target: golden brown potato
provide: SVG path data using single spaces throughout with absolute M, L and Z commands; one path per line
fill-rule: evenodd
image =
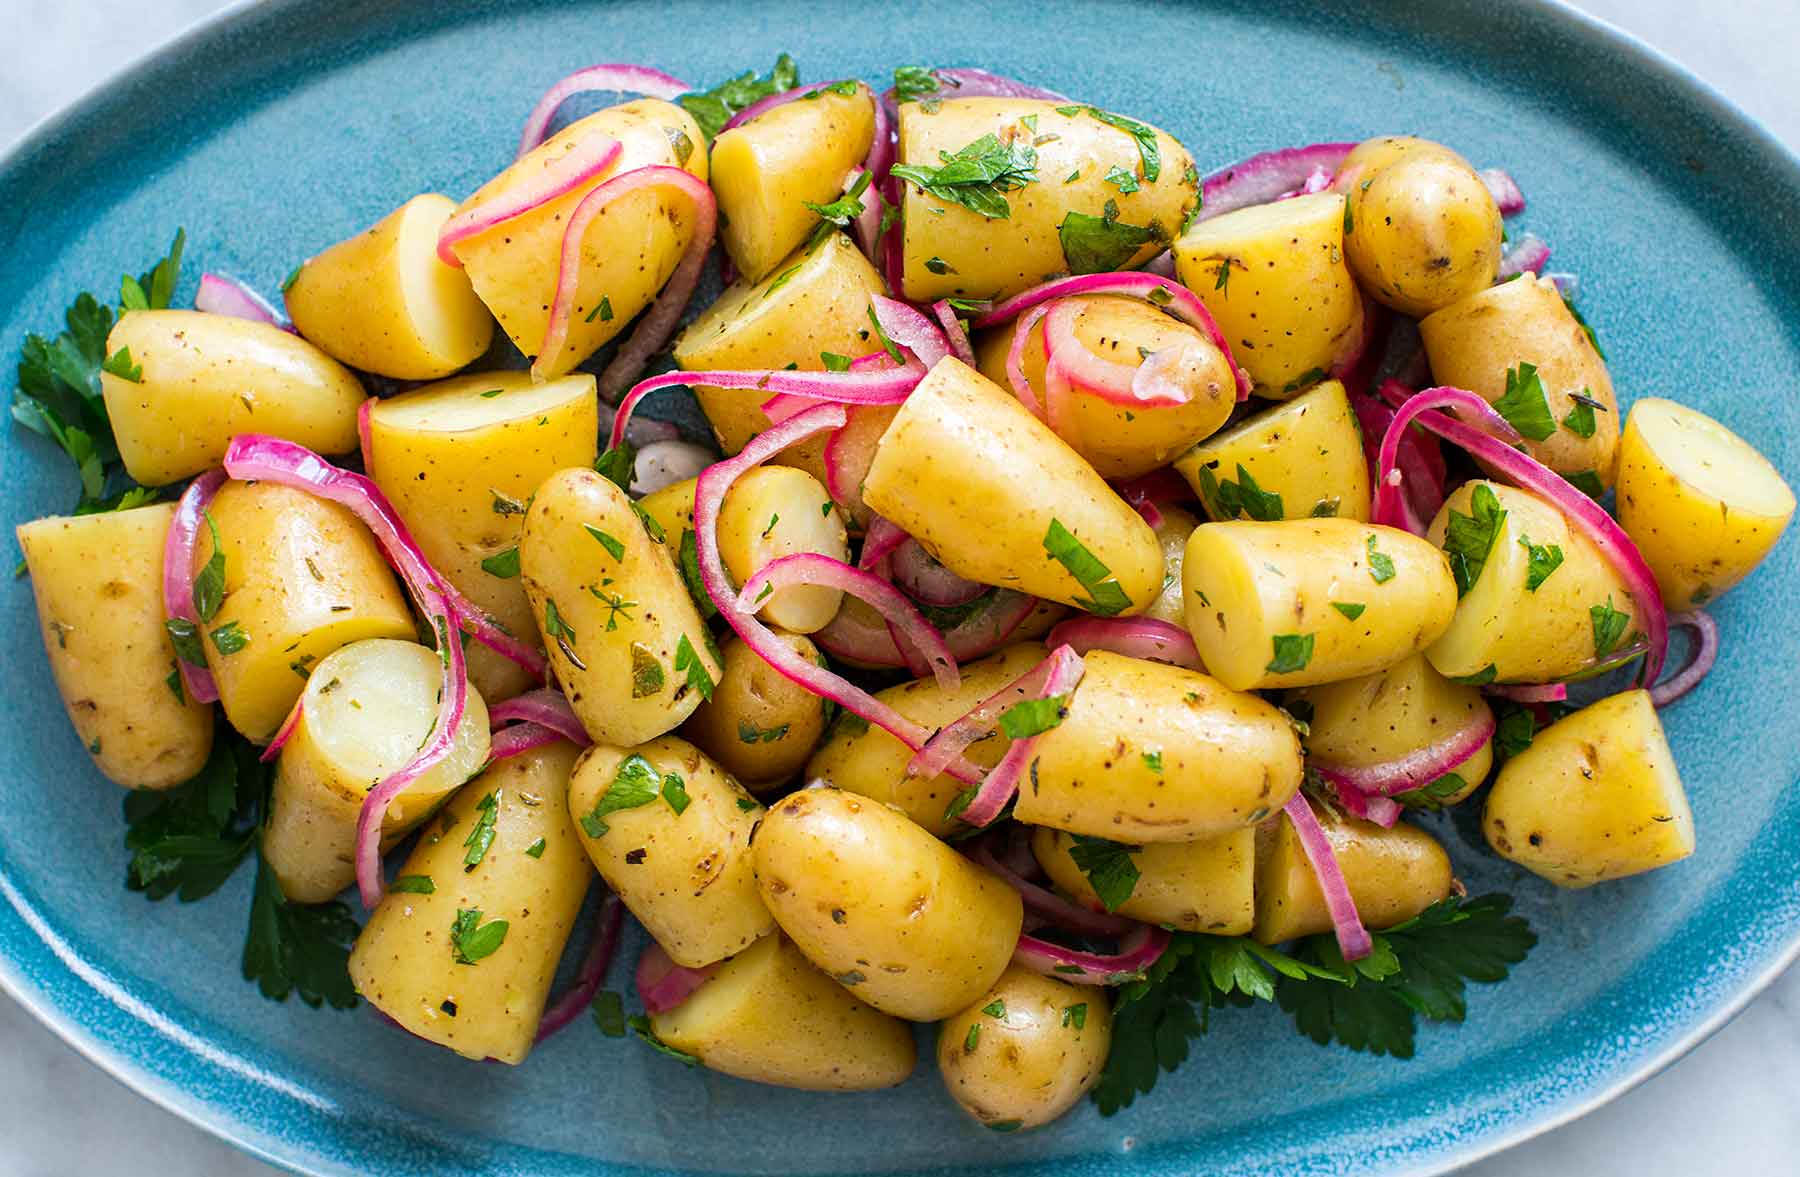
M 819 696 L 781 675 L 742 640 L 734 637 L 722 646 L 723 673 L 711 699 L 702 702 L 684 726 L 681 733 L 713 758 L 730 774 L 754 792 L 766 792 L 790 780 L 802 767 L 823 734 L 827 707 Z M 823 657 L 807 637 L 777 631 L 777 637 L 802 657 L 823 665 Z
M 1000 1132 L 1041 1126 L 1068 1112 L 1099 1079 L 1111 1046 L 1112 1019 L 1109 999 L 1104 988 L 1076 985 L 1013 965 L 971 1006 L 943 1022 L 938 1030 L 937 1061 L 945 1086 L 960 1107 L 983 1126 Z
M 1363 521 L 1371 516 L 1371 487 L 1360 427 L 1342 383 L 1327 379 L 1290 400 L 1249 416 L 1190 449 L 1173 463 L 1215 521 L 1246 517 L 1258 520 L 1330 517 Z
M 1128 898 L 1113 908 L 1119 915 L 1184 931 L 1229 936 L 1248 934 L 1253 924 L 1256 828 L 1250 826 L 1200 841 L 1150 844 L 1130 847 L 1129 857 L 1139 873 Z M 1070 852 L 1080 841 L 1075 835 L 1040 827 L 1033 832 L 1032 844 L 1034 856 L 1058 887 L 1091 908 L 1102 905 L 1086 874 L 1077 865 Z
M 1390 828 L 1339 815 L 1327 807 L 1314 807 L 1365 927 L 1378 930 L 1401 924 L 1452 893 L 1452 866 L 1442 846 L 1428 832 L 1402 822 Z M 1257 848 L 1255 939 L 1266 945 L 1334 930 L 1313 868 L 1287 815 L 1282 814 L 1265 826 Z

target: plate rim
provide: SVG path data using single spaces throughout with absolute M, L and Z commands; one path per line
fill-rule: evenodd
M 72 1012 L 59 1008 L 48 987 L 30 982 L 19 963 L 0 953 L 0 990 L 70 1049 L 137 1096 L 249 1156 L 279 1169 L 312 1177 L 352 1171 L 323 1156 L 283 1155 L 253 1138 L 254 1124 L 226 1108 L 224 1101 L 198 1096 L 150 1069 L 141 1058 L 101 1041 Z M 1437 1177 L 1485 1160 L 1578 1120 L 1658 1075 L 1717 1033 L 1800 960 L 1799 922 L 1761 970 L 1653 1055 L 1626 1073 L 1545 1114 L 1524 1119 L 1467 1148 L 1450 1150 L 1403 1170 L 1412 1177 Z M 1565 0 L 1513 0 L 1513 7 L 1527 17 L 1561 25 L 1571 34 L 1598 42 L 1623 55 L 1638 74 L 1660 75 L 1744 136 L 1752 146 L 1786 169 L 1800 190 L 1800 144 L 1788 145 L 1760 118 L 1744 109 L 1697 72 L 1642 38 Z M 106 102 L 116 87 L 129 86 L 163 62 L 253 16 L 286 8 L 333 4 L 337 0 L 229 0 L 224 6 L 184 27 L 95 82 L 75 99 L 38 117 L 0 156 L 1 176 L 54 142 L 65 126 L 85 118 Z M 66 958 L 10 880 L 0 875 L 0 895 L 7 910 L 34 933 L 69 981 L 112 1000 Z

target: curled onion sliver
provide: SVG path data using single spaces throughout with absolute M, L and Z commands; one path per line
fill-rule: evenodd
M 941 327 L 951 353 L 967 366 L 976 367 L 977 361 L 966 330 L 955 309 L 946 298 L 932 304 L 931 310 Z
M 498 762 L 534 749 L 564 740 L 564 736 L 544 726 L 529 722 L 512 724 L 493 733 L 490 742 L 489 763 Z
M 632 63 L 591 65 L 560 79 L 541 97 L 528 117 L 521 134 L 517 155 L 521 157 L 542 143 L 547 136 L 549 125 L 562 104 L 576 94 L 592 92 L 633 93 L 669 101 L 693 90 L 692 86 L 660 70 Z
M 1563 702 L 1568 698 L 1568 686 L 1560 681 L 1537 684 L 1490 684 L 1482 688 L 1486 694 L 1524 704 Z
M 162 577 L 163 607 L 167 619 L 187 621 L 197 634 L 203 626 L 194 601 L 194 557 L 199 529 L 211 500 L 227 479 L 225 470 L 210 470 L 196 477 L 182 493 L 165 537 Z M 219 700 L 217 686 L 207 666 L 192 664 L 178 655 L 176 661 L 187 696 L 202 705 Z
M 717 963 L 696 969 L 677 965 L 654 939 L 645 947 L 636 967 L 634 979 L 638 994 L 647 1012 L 654 1015 L 668 1012 L 682 1004 L 709 979 L 718 968 Z
M 1478 175 L 1489 191 L 1503 216 L 1510 216 L 1523 211 L 1527 204 L 1521 189 L 1512 176 L 1503 169 L 1487 168 L 1479 171 Z
M 1046 689 L 1049 679 L 1059 664 L 1059 659 L 1053 654 L 1044 658 L 1023 674 L 983 699 L 967 712 L 937 732 L 908 762 L 904 773 L 909 777 L 932 777 L 944 771 L 945 766 L 964 753 L 969 746 L 992 735 L 1002 714 L 1009 708 L 1019 703 L 1057 693 Z M 1003 800 L 994 812 L 1004 805 Z
M 945 641 L 960 664 L 981 658 L 1004 646 L 1020 626 L 1041 606 L 1037 599 L 1009 590 L 994 590 L 990 603 L 944 633 Z M 864 624 L 849 610 L 842 610 L 825 628 L 812 635 L 816 645 L 834 657 L 869 666 L 895 668 L 907 665 L 905 657 L 885 625 Z
M 877 321 L 890 341 L 910 351 L 928 371 L 949 353 L 950 346 L 941 327 L 929 317 L 907 303 L 873 293 L 869 299 Z
M 1197 670 L 1204 670 L 1191 634 L 1181 627 L 1152 617 L 1117 617 L 1079 616 L 1061 622 L 1051 629 L 1044 641 L 1050 648 L 1067 645 L 1080 655 L 1098 648 L 1129 657 Z
M 1035 389 L 1024 372 L 1023 358 L 1031 333 L 1056 304 L 1052 301 L 1037 305 L 1024 312 L 1017 321 L 1006 358 L 1006 372 L 1013 392 L 1023 405 L 1041 420 L 1046 416 L 1046 410 Z M 1047 338 L 1045 344 L 1047 367 L 1049 346 Z
M 624 439 L 634 411 L 647 394 L 669 387 L 700 385 L 730 389 L 748 389 L 843 405 L 895 405 L 901 403 L 926 372 L 916 361 L 902 366 L 862 371 L 752 370 L 671 371 L 639 381 L 618 405 L 607 444 L 616 449 Z
M 1548 264 L 1551 256 L 1551 250 L 1545 241 L 1528 231 L 1520 237 L 1501 257 L 1496 278 L 1504 280 L 1525 272 L 1538 273 Z
M 1404 808 L 1400 804 L 1387 796 L 1363 793 L 1342 781 L 1324 777 L 1326 783 L 1343 808 L 1355 817 L 1372 822 L 1386 828 L 1392 828 L 1398 821 Z
M 1316 877 L 1332 920 L 1340 952 L 1346 961 L 1354 961 L 1367 956 L 1373 950 L 1372 940 L 1358 913 L 1354 900 L 1331 843 L 1303 791 L 1297 791 L 1284 806 L 1284 811 L 1294 828 Z
M 1436 742 L 1390 761 L 1364 766 L 1337 765 L 1314 758 L 1313 767 L 1326 779 L 1344 783 L 1362 794 L 1392 796 L 1427 786 L 1464 763 L 1492 738 L 1497 726 L 1492 711 L 1483 706 L 1474 722 Z
M 967 853 L 975 862 L 997 875 L 1017 892 L 1026 907 L 1044 917 L 1060 929 L 1075 933 L 1100 936 L 1121 936 L 1133 931 L 1138 925 L 1136 921 L 1108 913 L 1094 911 L 1030 879 L 1013 864 L 996 854 L 991 835 L 975 840 Z
M 616 948 L 623 921 L 624 908 L 617 895 L 609 891 L 601 898 L 595 914 L 592 938 L 575 980 L 568 992 L 552 1001 L 541 1016 L 535 1042 L 541 1043 L 573 1022 L 589 1007 L 602 984 Z
M 372 471 L 372 424 L 371 417 L 372 409 L 378 399 L 372 396 L 365 399 L 358 408 L 357 422 L 359 445 L 359 454 L 365 471 Z
M 1668 679 L 1651 687 L 1650 694 L 1653 704 L 1658 707 L 1666 706 L 1685 696 L 1705 678 L 1715 664 L 1720 644 L 1719 630 L 1714 619 L 1702 609 L 1670 616 L 1669 625 L 1691 629 L 1695 632 L 1695 643 L 1690 651 L 1688 661 L 1682 669 Z
M 1187 387 L 1170 377 L 1170 367 L 1188 363 L 1191 377 L 1195 364 L 1191 346 L 1177 345 L 1154 352 L 1136 365 L 1123 365 L 1094 354 L 1074 333 L 1074 323 L 1080 312 L 1080 305 L 1071 300 L 1056 300 L 1044 322 L 1044 339 L 1048 366 L 1054 365 L 1068 382 L 1112 405 L 1131 408 L 1178 407 L 1192 399 Z
M 859 568 L 872 569 L 910 539 L 907 533 L 897 525 L 877 514 L 872 519 L 865 535 L 858 562 Z
M 765 96 L 736 112 L 721 127 L 721 134 L 752 120 L 771 110 L 840 83 L 843 79 L 834 81 L 825 81 L 797 86 L 793 88 Z
M 618 140 L 597 132 L 584 135 L 570 144 L 566 153 L 543 159 L 541 172 L 513 186 L 502 195 L 462 209 L 450 217 L 440 229 L 436 250 L 440 259 L 452 267 L 461 268 L 462 262 L 453 249 L 458 242 L 487 231 L 504 222 L 523 215 L 578 188 L 613 166 L 623 151 Z
M 259 756 L 259 761 L 266 763 L 275 759 L 296 730 L 303 711 L 304 691 L 296 700 L 288 715 L 268 745 Z
M 195 300 L 195 310 L 258 322 L 291 331 L 290 327 L 269 303 L 244 283 L 213 273 L 202 274 Z
M 551 687 L 542 687 L 490 706 L 488 710 L 491 728 L 497 729 L 510 722 L 521 721 L 537 724 L 580 746 L 584 746 L 592 741 L 561 691 Z
M 1195 219 L 1202 221 L 1245 207 L 1272 202 L 1285 193 L 1304 188 L 1318 168 L 1334 174 L 1356 143 L 1336 142 L 1273 150 L 1254 155 L 1210 175 L 1203 181 L 1201 207 Z
M 1119 985 L 1138 978 L 1167 951 L 1172 938 L 1169 930 L 1140 923 L 1120 941 L 1116 953 L 1108 955 L 1068 948 L 1030 935 L 1021 935 L 1013 957 L 1015 963 L 1033 972 L 1071 982 L 1101 985 Z
M 890 564 L 893 582 L 915 601 L 938 608 L 953 608 L 973 601 L 991 590 L 991 586 L 962 577 L 941 564 L 916 541 L 910 538 L 894 551 Z
M 1013 740 L 999 763 L 982 779 L 973 797 L 957 817 L 965 824 L 978 827 L 988 825 L 997 818 L 1018 791 L 1020 781 L 1039 737 L 1032 735 Z M 1029 697 L 1042 699 L 1070 694 L 1082 679 L 1085 667 L 1079 655 L 1066 646 L 1055 648 L 1045 661 L 1049 671 L 1040 685 Z M 907 774 L 915 775 L 910 762 Z M 961 749 L 954 749 L 959 760 Z

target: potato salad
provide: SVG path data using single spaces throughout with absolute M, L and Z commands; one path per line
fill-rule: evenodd
M 1108 1115 L 1146 1094 L 1225 1010 L 1269 1004 L 1315 1041 L 1408 1058 L 1420 1023 L 1461 1021 L 1467 985 L 1500 982 L 1536 942 L 1506 894 L 1469 895 L 1436 812 L 1456 806 L 1525 887 L 1584 889 L 1705 853 L 1659 713 L 1702 685 L 1722 643 L 1708 608 L 1771 553 L 1796 508 L 1788 483 L 1751 444 L 1639 373 L 1612 374 L 1572 269 L 1555 271 L 1510 174 L 1424 136 L 1278 146 L 1236 163 L 1149 120 L 980 70 L 901 65 L 889 80 L 803 82 L 787 56 L 706 89 L 646 66 L 596 66 L 556 82 L 471 191 L 416 191 L 396 178 L 389 209 L 319 240 L 272 298 L 217 272 L 183 283 L 184 238 L 111 301 L 80 295 L 61 334 L 27 339 L 14 415 L 72 458 L 83 490 L 73 511 L 17 528 L 50 669 L 81 747 L 125 795 L 126 884 L 153 899 L 207 897 L 247 861 L 256 875 L 242 970 L 268 997 L 381 1015 L 338 1033 L 409 1033 L 469 1059 L 522 1064 L 548 1035 L 790 1089 L 856 1092 L 901 1084 L 925 1052 L 971 1124 L 1006 1133 L 1048 1124 L 1087 1099 Z

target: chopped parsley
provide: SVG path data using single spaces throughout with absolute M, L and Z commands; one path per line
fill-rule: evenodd
M 1009 219 L 1011 206 L 1003 194 L 1023 188 L 1038 179 L 1036 149 L 1016 142 L 1002 143 L 996 135 L 990 132 L 953 153 L 939 151 L 941 166 L 898 164 L 889 173 L 942 200 L 960 205 L 988 219 Z
M 434 881 L 430 875 L 403 875 L 394 879 L 387 889 L 391 892 L 426 894 L 434 894 L 436 889 Z
M 688 686 L 699 692 L 703 700 L 711 700 L 715 685 L 707 668 L 685 633 L 678 638 L 674 661 L 674 669 L 677 674 L 685 673 Z
M 495 840 L 498 808 L 498 791 L 486 793 L 475 807 L 475 822 L 463 845 L 465 849 L 464 866 L 465 873 L 470 872 L 483 861 Z
M 1015 740 L 1033 737 L 1060 725 L 1067 714 L 1068 694 L 1063 694 L 1042 698 L 1024 700 L 1011 706 L 1000 716 L 999 727 L 1008 739 Z
M 1378 537 L 1372 533 L 1366 537 L 1365 545 L 1367 553 L 1371 578 L 1377 584 L 1383 584 L 1393 579 L 1396 574 L 1396 568 L 1391 557 L 1378 550 Z
M 654 1034 L 650 1020 L 647 1016 L 639 1014 L 630 1018 L 627 1023 L 632 1033 L 658 1052 L 690 1067 L 696 1067 L 701 1063 L 699 1058 L 670 1046 L 665 1043 Z
M 1264 491 L 1242 463 L 1236 465 L 1236 481 L 1218 479 L 1209 465 L 1202 463 L 1198 469 L 1199 491 L 1208 511 L 1217 520 L 1229 520 L 1244 516 L 1257 521 L 1278 521 L 1285 518 L 1283 501 L 1280 493 Z
M 1505 378 L 1505 392 L 1494 404 L 1494 408 L 1523 436 L 1534 441 L 1543 441 L 1556 431 L 1556 423 L 1550 412 L 1546 394 L 1535 365 L 1522 361 L 1517 367 L 1508 369 Z
M 1065 260 L 1072 275 L 1115 271 L 1126 266 L 1145 245 L 1165 238 L 1155 225 L 1139 226 L 1119 220 L 1118 202 L 1109 199 L 1103 207 L 1103 215 L 1097 216 L 1070 210 L 1059 226 L 1059 240 Z
M 1086 1002 L 1082 1002 L 1065 1007 L 1061 1012 L 1061 1025 L 1065 1028 L 1072 1028 L 1078 1031 L 1084 1030 L 1087 1018 L 1088 1006 Z
M 1595 470 L 1590 469 L 1563 475 L 1565 480 L 1592 499 L 1597 501 L 1604 497 L 1605 487 Z
M 1085 835 L 1073 835 L 1068 855 L 1084 875 L 1107 911 L 1114 912 L 1130 898 L 1140 877 L 1140 871 L 1131 855 L 1143 848 Z
M 1578 436 L 1585 439 L 1593 437 L 1597 430 L 1596 411 L 1607 412 L 1607 407 L 1590 395 L 1591 390 L 1584 389 L 1583 393 L 1571 395 L 1572 404 L 1568 413 L 1562 420 L 1563 427 Z
M 1521 536 L 1518 542 L 1526 551 L 1528 560 L 1526 586 L 1529 592 L 1535 592 L 1545 580 L 1563 564 L 1564 556 L 1562 548 L 1557 544 L 1539 545 L 1532 544 L 1528 536 Z
M 545 635 L 554 641 L 563 654 L 576 668 L 585 670 L 586 666 L 575 653 L 572 643 L 576 640 L 576 633 L 563 619 L 553 599 L 545 598 Z
M 1160 149 L 1155 131 L 1143 123 L 1090 106 L 1073 105 L 1056 108 L 1057 113 L 1071 117 L 1083 114 L 1131 135 L 1137 146 L 1142 167 L 1144 182 L 1155 183 L 1160 177 Z
M 1363 603 L 1341 602 L 1332 602 L 1332 607 L 1347 619 L 1353 621 L 1357 620 L 1365 611 L 1367 606 Z
M 893 75 L 895 98 L 900 103 L 918 100 L 927 96 L 937 94 L 941 89 L 941 83 L 936 71 L 927 67 L 914 65 L 905 65 L 894 68 Z
M 584 530 L 593 538 L 616 560 L 622 559 L 624 555 L 624 544 L 614 536 L 590 524 L 583 523 Z
M 633 476 L 636 455 L 632 446 L 627 442 L 621 441 L 620 445 L 606 450 L 600 454 L 593 467 L 596 471 L 622 489 L 628 490 Z
M 717 607 L 706 590 L 699 570 L 696 533 L 689 529 L 683 531 L 679 546 L 678 565 L 684 583 L 703 620 L 709 620 L 717 614 Z
M 503 517 L 526 514 L 529 504 L 520 501 L 495 489 L 489 488 L 492 497 L 491 508 L 494 513 Z
M 622 994 L 612 990 L 602 990 L 597 992 L 591 1004 L 592 1016 L 597 1027 L 604 1036 L 621 1039 L 627 1033 Z
M 540 837 L 534 842 L 525 851 L 526 856 L 535 859 L 541 859 L 547 845 L 545 837 Z
M 652 651 L 643 642 L 633 642 L 630 647 L 632 666 L 631 673 L 632 681 L 631 698 L 638 699 L 654 696 L 663 690 L 666 681 L 663 667 Z
M 1077 597 L 1073 603 L 1092 613 L 1103 616 L 1116 616 L 1133 603 L 1119 585 L 1106 565 L 1097 558 L 1058 520 L 1052 519 L 1042 543 L 1046 553 L 1060 564 L 1091 595 L 1087 598 Z
M 654 801 L 673 785 L 674 791 L 679 794 L 681 800 L 667 799 L 670 806 L 678 815 L 687 805 L 685 783 L 678 774 L 661 775 L 652 763 L 640 754 L 631 754 L 621 762 L 607 791 L 579 821 L 581 828 L 590 838 L 601 838 L 611 830 L 605 819 L 608 815 L 624 810 L 641 807 Z
M 483 912 L 479 909 L 458 909 L 450 934 L 452 952 L 458 964 L 473 965 L 493 954 L 503 943 L 509 930 L 509 921 L 500 918 L 482 923 Z
M 1141 187 L 1135 173 L 1115 165 L 1108 170 L 1103 178 L 1106 182 L 1114 185 L 1122 195 L 1134 193 Z
M 761 728 L 753 721 L 746 718 L 739 718 L 737 725 L 737 735 L 740 742 L 747 744 L 770 743 L 779 741 L 786 737 L 792 725 L 785 723 L 773 728 Z
M 868 188 L 871 180 L 871 174 L 864 169 L 848 190 L 836 200 L 828 203 L 802 202 L 804 206 L 819 216 L 821 220 L 812 237 L 813 245 L 831 232 L 833 226 L 846 228 L 865 210 L 861 197 Z
M 1467 594 L 1478 580 L 1495 545 L 1507 515 L 1491 488 L 1486 483 L 1476 483 L 1470 501 L 1471 515 L 1450 509 L 1443 548 L 1449 556 L 1459 598 Z
M 192 603 L 201 622 L 211 621 L 221 606 L 225 590 L 226 560 L 219 531 L 210 511 L 205 511 L 202 516 L 210 532 L 212 552 L 199 573 L 195 576 L 192 591 Z
M 1589 610 L 1596 658 L 1604 658 L 1619 646 L 1630 620 L 1630 615 L 1614 608 L 1610 594 L 1606 603 L 1591 606 Z
M 1315 646 L 1315 634 L 1277 634 L 1272 636 L 1273 657 L 1265 668 L 1268 672 L 1278 674 L 1294 673 L 1306 668 L 1310 661 Z
M 208 632 L 208 636 L 216 650 L 223 656 L 229 656 L 240 652 L 250 644 L 250 636 L 243 630 L 239 621 L 234 619 Z
M 695 120 L 708 140 L 716 137 L 731 117 L 764 98 L 796 88 L 800 83 L 799 73 L 791 57 L 786 53 L 781 53 L 768 75 L 759 78 L 753 69 L 720 83 L 711 90 L 684 94 L 676 100 Z
M 484 558 L 480 563 L 480 567 L 489 574 L 502 579 L 516 578 L 520 572 L 520 558 L 517 546 L 508 548 Z

